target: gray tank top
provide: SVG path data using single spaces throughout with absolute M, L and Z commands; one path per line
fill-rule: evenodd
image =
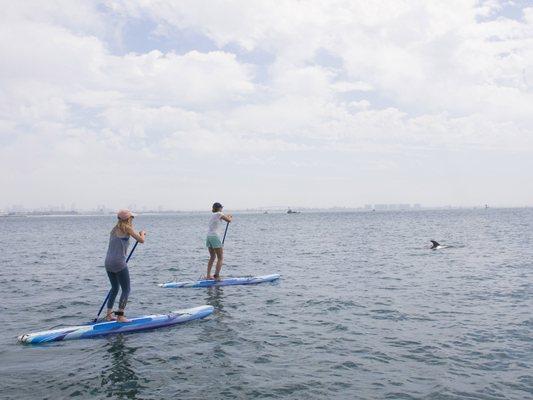
M 127 267 L 126 260 L 126 256 L 129 245 L 129 235 L 123 236 L 119 236 L 115 234 L 113 229 L 110 236 L 109 244 L 105 261 L 105 267 L 107 271 L 112 272 L 118 272 Z

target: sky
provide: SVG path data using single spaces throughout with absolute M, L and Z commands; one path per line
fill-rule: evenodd
M 90 1 L 59 0 L 19 2 L 0 0 L 0 209 L 16 204 L 31 208 L 73 203 L 78 208 L 142 206 L 150 208 L 206 210 L 217 200 L 228 209 L 263 207 L 354 207 L 378 203 L 420 203 L 424 205 L 467 205 L 514 206 L 533 205 L 533 3 L 529 1 L 412 0 L 288 1 L 206 1 L 124 0 Z

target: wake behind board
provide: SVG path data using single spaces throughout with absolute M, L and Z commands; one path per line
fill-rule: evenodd
M 113 334 L 128 333 L 170 326 L 189 321 L 203 318 L 213 313 L 214 307 L 207 305 L 174 311 L 168 314 L 153 315 L 131 318 L 129 322 L 121 323 L 113 321 L 109 322 L 99 322 L 92 324 L 66 327 L 45 331 L 25 334 L 18 337 L 18 341 L 22 343 L 43 343 L 66 340 L 91 338 Z
M 216 280 L 204 280 L 192 281 L 174 282 L 170 282 L 159 284 L 160 287 L 167 288 L 196 288 L 217 286 L 246 285 L 255 284 L 274 281 L 280 278 L 280 274 L 272 274 L 270 275 L 259 276 L 251 277 L 243 277 L 225 278 L 218 281 Z

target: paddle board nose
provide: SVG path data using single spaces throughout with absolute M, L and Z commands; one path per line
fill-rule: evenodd
M 20 335 L 17 337 L 17 341 L 19 342 L 23 342 L 21 343 L 25 342 L 28 336 L 28 334 L 22 334 L 24 335 Z

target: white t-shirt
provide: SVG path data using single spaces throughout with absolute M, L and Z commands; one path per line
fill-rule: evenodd
M 209 226 L 207 234 L 209 236 L 220 236 L 219 232 L 221 223 L 221 219 L 224 215 L 220 210 L 219 212 L 213 213 L 210 218 L 209 222 Z

